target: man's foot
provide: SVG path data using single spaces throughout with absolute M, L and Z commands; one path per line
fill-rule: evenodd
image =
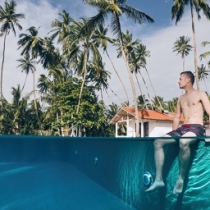
M 156 181 L 146 190 L 144 191 L 146 192 L 150 192 L 162 187 L 166 186 L 165 185 L 163 181 Z
M 184 182 L 182 178 L 181 180 L 180 177 L 177 181 L 173 191 L 173 194 L 178 194 L 182 193 L 183 187 Z

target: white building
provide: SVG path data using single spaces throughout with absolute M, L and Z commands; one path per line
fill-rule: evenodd
M 161 136 L 168 132 L 172 130 L 172 122 L 174 117 L 174 113 L 165 112 L 161 113 L 153 110 L 138 110 L 139 122 L 139 132 L 141 137 L 146 137 L 144 136 L 153 137 Z M 115 137 L 136 137 L 135 126 L 135 109 L 130 107 L 122 107 L 111 120 L 108 124 L 115 124 Z M 119 135 L 118 133 L 118 129 L 120 124 L 124 124 L 126 128 L 126 134 L 124 135 Z M 181 116 L 180 122 L 183 121 L 183 116 Z

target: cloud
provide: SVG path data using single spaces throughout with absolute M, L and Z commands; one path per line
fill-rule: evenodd
M 179 36 L 185 35 L 191 38 L 191 45 L 193 45 L 190 14 L 186 13 L 181 21 L 176 25 L 173 23 L 164 27 L 160 27 L 156 25 L 150 24 L 139 25 L 123 20 L 122 25 L 122 29 L 124 32 L 127 28 L 133 35 L 134 39 L 141 39 L 142 43 L 146 45 L 148 50 L 150 50 L 151 57 L 147 59 L 147 68 L 151 77 L 152 82 L 156 91 L 157 95 L 162 96 L 165 100 L 169 100 L 182 94 L 177 85 L 179 74 L 182 70 L 182 61 L 181 57 L 172 51 L 173 44 Z M 18 35 L 21 33 L 26 33 L 26 30 L 31 26 L 39 27 L 39 35 L 44 38 L 50 30 L 51 21 L 58 17 L 58 13 L 65 9 L 73 18 L 86 17 L 90 17 L 95 14 L 95 10 L 84 4 L 79 1 L 74 1 L 72 0 L 55 2 L 51 0 L 51 3 L 45 0 L 41 1 L 30 1 L 22 0 L 17 2 L 17 11 L 20 13 L 24 13 L 26 18 L 20 21 L 20 23 L 23 27 L 23 31 L 17 31 L 17 36 L 15 37 L 10 31 L 10 35 L 7 38 L 4 71 L 4 80 L 3 89 L 4 95 L 9 101 L 11 98 L 11 87 L 17 87 L 17 83 L 23 85 L 25 74 L 21 73 L 21 69 L 17 68 L 18 64 L 16 60 L 20 58 L 20 50 L 17 50 Z M 109 60 L 104 53 L 103 59 L 106 64 L 106 69 L 112 73 L 112 77 L 109 83 L 111 88 L 118 96 L 117 97 L 108 89 L 109 97 L 104 93 L 104 98 L 107 104 L 113 102 L 118 104 L 126 100 L 125 94 L 121 85 L 116 75 L 113 70 Z M 130 102 L 132 102 L 132 92 L 126 68 L 122 58 L 118 59 L 116 57 L 116 49 L 110 46 L 108 50 L 117 70 L 118 70 L 129 94 Z M 201 42 L 208 40 L 209 42 L 209 27 L 210 22 L 204 17 L 199 21 L 195 20 L 197 36 L 198 56 L 207 49 L 201 46 Z M 193 53 L 192 51 L 186 59 L 186 70 L 193 70 Z M 32 89 L 32 75 L 29 75 L 24 94 L 29 93 Z M 153 97 L 154 95 L 148 79 L 145 70 L 141 70 L 150 92 L 150 96 Z M 47 71 L 42 69 L 41 66 L 37 66 L 36 79 L 42 73 L 47 74 Z M 147 96 L 146 88 L 145 88 L 141 79 L 139 77 L 144 94 Z M 2 59 L 2 47 L 0 47 L 0 59 Z M 0 40 L 0 46 L 3 46 L 3 37 Z M 205 91 L 204 86 L 201 81 L 201 88 Z M 140 94 L 136 84 L 137 95 L 141 95 Z M 0 5 L 3 5 L 4 0 L 0 0 Z M 202 61 L 206 66 L 207 59 Z M 200 65 L 201 61 L 198 59 Z M 122 101 L 119 100 L 120 97 Z
M 145 24 L 143 27 L 139 25 L 130 23 L 128 24 L 122 23 L 122 30 L 125 31 L 126 29 L 133 34 L 134 39 L 140 39 L 150 52 L 151 57 L 147 58 L 147 68 L 151 77 L 152 82 L 155 89 L 156 94 L 164 98 L 165 101 L 172 99 L 172 98 L 180 96 L 182 92 L 178 87 L 178 81 L 179 75 L 182 70 L 182 65 L 183 63 L 180 55 L 176 55 L 172 48 L 174 43 L 179 36 L 187 36 L 191 38 L 190 44 L 193 46 L 193 37 L 191 25 L 191 21 L 190 14 L 187 12 L 184 16 L 181 22 L 176 25 L 172 23 L 168 26 L 163 28 L 159 28 L 155 26 L 152 31 L 152 25 L 146 26 Z M 196 33 L 197 37 L 197 54 L 198 56 L 206 50 L 201 45 L 202 41 L 209 40 L 209 34 L 210 30 L 208 26 L 210 25 L 210 21 L 203 17 L 202 16 L 201 20 L 195 20 Z M 125 66 L 122 60 L 117 60 L 116 65 L 117 69 L 121 72 L 121 75 L 130 94 L 128 95 L 132 96 L 131 88 L 128 78 L 128 74 L 125 70 Z M 110 85 L 115 88 L 116 94 L 120 96 L 123 100 L 127 100 L 123 91 L 123 90 L 114 74 L 111 81 Z M 190 70 L 194 72 L 194 58 L 193 51 L 191 51 L 185 62 L 185 70 Z M 142 74 L 143 74 L 150 92 L 150 95 L 154 96 L 153 92 L 146 74 L 145 70 L 142 70 Z M 142 88 L 145 95 L 148 99 L 146 88 L 145 88 L 142 80 L 140 79 Z M 198 57 L 198 63 L 199 67 L 202 63 L 206 66 L 207 59 L 201 61 Z M 206 91 L 206 90 L 202 81 L 200 82 L 201 90 Z M 112 98 L 116 104 L 119 100 L 117 98 L 113 97 Z M 140 91 L 138 89 L 136 84 L 137 95 L 140 95 Z M 111 53 L 113 59 L 115 56 L 113 50 Z M 107 61 L 107 66 L 109 65 Z
M 51 29 L 50 27 L 53 20 L 59 17 L 58 13 L 65 9 L 73 18 L 78 19 L 82 17 L 86 17 L 90 14 L 93 14 L 94 9 L 91 8 L 80 1 L 75 2 L 73 0 L 57 2 L 53 1 L 39 0 L 28 1 L 24 0 L 19 0 L 21 1 L 16 1 L 17 5 L 16 12 L 25 14 L 25 19 L 21 19 L 20 23 L 23 28 L 21 32 L 16 28 L 17 35 L 15 37 L 12 32 L 7 36 L 6 45 L 5 60 L 4 64 L 3 87 L 3 93 L 6 99 L 11 100 L 11 88 L 13 87 L 17 88 L 17 84 L 23 85 L 25 77 L 25 73 L 21 73 L 21 69 L 16 67 L 20 64 L 16 60 L 21 58 L 20 54 L 21 50 L 17 50 L 18 46 L 17 44 L 19 37 L 18 39 L 20 33 L 27 33 L 26 31 L 29 27 L 34 26 L 39 29 L 39 37 L 46 37 Z M 25 88 L 22 95 L 27 94 L 32 90 L 33 81 L 31 73 L 28 77 Z M 47 74 L 47 70 L 43 70 L 43 69 L 40 65 L 36 65 L 36 82 L 40 74 Z M 3 47 L 0 47 L 0 63 L 2 59 L 2 53 Z M 0 0 L 0 5 L 4 6 L 4 0 Z M 0 40 L 1 43 L 0 46 L 3 46 L 3 37 Z M 70 11 L 67 10 L 70 9 Z
M 16 12 L 25 14 L 25 19 L 20 19 L 20 23 L 23 28 L 20 32 L 18 28 L 16 28 L 17 35 L 15 37 L 12 31 L 10 33 L 7 37 L 6 43 L 5 60 L 4 64 L 3 89 L 3 93 L 6 99 L 11 100 L 11 87 L 17 87 L 17 84 L 20 84 L 22 88 L 25 77 L 25 73 L 21 73 L 21 69 L 16 67 L 20 64 L 16 60 L 21 58 L 20 54 L 21 50 L 17 50 L 18 46 L 17 43 L 19 39 L 19 33 L 27 33 L 26 31 L 29 27 L 34 26 L 37 28 L 39 27 L 39 36 L 43 37 L 47 36 L 47 34 L 50 30 L 51 21 L 58 17 L 58 13 L 59 11 L 46 1 L 38 1 L 35 3 L 28 1 L 21 1 L 17 3 Z M 26 85 L 23 94 L 26 94 L 32 91 L 32 73 L 28 77 Z M 45 71 L 39 66 L 37 66 L 36 77 Z M 0 49 L 0 57 L 2 60 L 2 47 Z M 4 0 L 0 0 L 0 5 L 4 6 L 3 5 Z M 3 47 L 3 38 L 0 39 L 1 44 Z

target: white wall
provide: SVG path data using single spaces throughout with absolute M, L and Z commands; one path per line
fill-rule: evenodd
M 157 137 L 162 136 L 168 132 L 170 132 L 172 129 L 172 122 L 167 122 L 151 120 L 150 121 L 146 120 L 142 121 L 145 122 L 149 122 L 149 137 Z M 136 137 L 135 130 L 135 120 L 131 120 L 133 121 L 129 121 L 129 125 L 127 129 L 128 131 L 128 136 L 126 137 Z M 119 137 L 124 137 L 122 136 L 116 136 Z M 141 119 L 140 122 L 141 124 Z
M 136 137 L 135 128 L 135 120 L 131 120 L 133 121 L 129 121 L 128 135 L 128 137 Z
M 143 122 L 149 122 L 149 137 L 158 137 L 163 135 L 172 130 L 172 122 L 165 122 L 152 120 L 148 121 L 149 120 L 143 120 Z M 129 121 L 128 136 L 129 137 L 135 137 L 135 121 L 133 120 L 131 121 Z M 141 124 L 141 119 L 140 122 Z
M 149 134 L 150 137 L 157 137 L 165 135 L 166 133 L 171 131 L 172 129 L 172 122 L 168 122 L 156 121 L 150 121 L 150 122 L 149 126 L 151 125 L 151 130 L 150 127 L 149 128 L 150 133 Z

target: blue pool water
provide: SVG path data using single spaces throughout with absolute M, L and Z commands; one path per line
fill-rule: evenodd
M 77 210 L 135 210 L 133 208 L 89 178 L 69 164 L 60 162 L 35 163 L 11 162 L 1 162 L 0 165 L 0 209 L 5 210 Z
M 196 210 L 210 210 L 210 172 L 209 168 L 210 154 L 210 145 L 202 141 L 195 144 L 191 147 L 192 154 L 188 170 L 186 176 L 185 184 L 183 193 L 178 196 L 171 194 L 178 175 L 178 162 L 177 158 L 178 150 L 178 146 L 176 145 L 166 148 L 166 159 L 164 167 L 164 179 L 166 187 L 151 193 L 145 193 L 146 187 L 143 182 L 143 176 L 146 171 L 151 173 L 154 179 L 155 175 L 154 152 L 152 139 L 145 138 L 81 138 L 59 137 L 21 136 L 0 136 L 0 210 Z

